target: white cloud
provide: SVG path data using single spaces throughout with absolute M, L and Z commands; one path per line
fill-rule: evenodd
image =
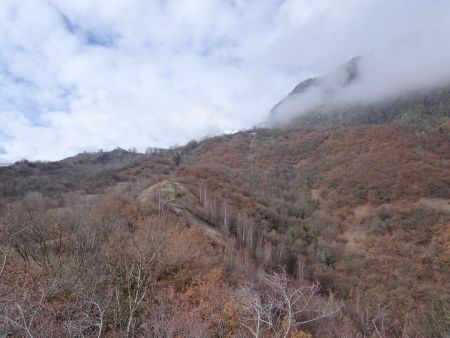
M 341 105 L 365 104 L 395 99 L 402 95 L 423 91 L 450 85 L 450 47 L 447 42 L 450 41 L 450 27 L 440 26 L 438 30 L 428 31 L 405 36 L 360 57 L 356 60 L 358 76 L 354 81 L 348 83 L 348 71 L 345 67 L 341 67 L 323 77 L 312 86 L 301 91 L 292 94 L 278 105 L 271 116 L 270 122 L 283 123 L 288 122 L 294 118 L 317 109 L 331 112 Z
M 286 0 L 280 7 L 279 13 L 283 19 L 287 18 L 292 26 L 303 26 L 323 16 L 336 19 L 342 18 L 346 14 L 346 10 L 350 7 L 352 0 L 323 0 L 319 1 L 315 0 Z
M 0 162 L 21 159 L 58 159 L 84 150 L 109 149 L 119 146 L 125 147 L 168 146 L 225 130 L 251 127 L 265 119 L 270 109 L 292 86 L 306 75 L 324 71 L 373 46 L 402 34 L 419 30 L 429 22 L 442 20 L 449 6 L 441 0 L 425 5 L 419 0 L 376 1 L 332 0 L 266 0 L 256 1 L 234 0 L 173 0 L 161 1 L 131 0 L 51 0 L 5 0 L 0 3 L 0 124 Z M 374 14 L 384 13 L 384 23 L 376 28 Z M 400 12 L 402 6 L 411 10 Z

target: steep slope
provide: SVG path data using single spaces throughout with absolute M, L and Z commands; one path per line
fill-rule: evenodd
M 284 265 L 294 274 L 302 274 L 313 280 L 319 280 L 325 288 L 331 288 L 352 305 L 363 300 L 368 310 L 375 313 L 378 306 L 383 307 L 387 322 L 391 323 L 394 336 L 401 335 L 399 327 L 395 327 L 399 312 L 416 319 L 423 330 L 432 321 L 431 314 L 434 308 L 449 308 L 450 296 L 446 282 L 450 278 L 448 257 L 450 222 L 450 132 L 449 125 L 430 130 L 423 126 L 391 125 L 377 125 L 348 128 L 318 129 L 260 130 L 203 141 L 194 151 L 194 164 L 183 165 L 176 171 L 177 179 L 198 190 L 199 185 L 210 189 L 210 204 L 214 205 L 218 227 L 224 216 L 223 209 L 227 205 L 231 225 L 230 232 L 235 234 L 261 264 L 268 266 Z M 442 314 L 441 321 L 449 320 Z M 250 231 L 246 235 L 242 227 Z
M 320 336 L 369 336 L 377 333 L 374 324 L 381 325 L 388 336 L 401 336 L 404 330 L 413 336 L 444 337 L 449 331 L 450 294 L 448 289 L 450 240 L 450 123 L 443 123 L 438 127 L 403 124 L 383 124 L 326 128 L 320 127 L 277 129 L 260 129 L 212 138 L 176 149 L 147 155 L 118 152 L 90 154 L 54 163 L 23 162 L 0 170 L 5 201 L 4 216 L 21 208 L 42 208 L 42 199 L 20 197 L 33 190 L 41 191 L 55 214 L 18 212 L 23 216 L 10 218 L 16 223 L 29 215 L 39 215 L 38 220 L 49 220 L 41 224 L 67 225 L 67 231 L 74 231 L 75 243 L 61 238 L 57 227 L 46 233 L 52 240 L 42 242 L 46 251 L 68 250 L 77 254 L 79 242 L 95 254 L 91 239 L 101 247 L 101 260 L 106 262 L 99 282 L 104 283 L 127 274 L 111 262 L 122 262 L 123 257 L 139 257 L 133 243 L 140 242 L 138 249 L 143 251 L 143 239 L 153 241 L 164 234 L 146 234 L 147 229 L 164 229 L 168 245 L 154 273 L 153 285 L 160 293 L 147 309 L 173 306 L 165 310 L 170 316 L 195 313 L 186 323 L 204 322 L 198 318 L 220 310 L 220 316 L 228 316 L 224 306 L 232 300 L 226 294 L 235 285 L 257 277 L 257 271 L 285 268 L 291 276 L 321 282 L 323 294 L 331 290 L 346 303 L 342 316 L 328 326 L 313 325 L 303 328 Z M 208 305 L 215 296 L 205 299 L 214 285 L 220 285 L 220 302 Z M 74 263 L 61 265 L 71 273 L 50 270 L 58 276 L 76 276 Z M 111 236 L 104 244 L 101 236 L 91 233 L 97 228 Z M 222 318 L 214 317 L 214 323 L 205 326 L 218 331 Z M 83 275 L 96 276 L 96 272 L 83 267 Z M 96 284 L 83 279 L 82 289 Z M 105 170 L 116 178 L 104 180 Z M 190 329 L 180 321 L 179 332 Z M 39 250 L 30 252 L 40 260 Z M 92 262 L 83 256 L 78 261 Z M 203 294 L 204 281 L 209 291 Z M 186 303 L 179 304 L 177 299 L 185 299 Z
M 372 98 L 368 92 L 362 95 L 359 86 L 366 81 L 361 75 L 360 64 L 363 57 L 359 57 L 351 60 L 333 72 L 323 77 L 311 78 L 300 83 L 280 102 L 271 110 L 267 124 L 271 126 L 301 125 L 305 126 L 312 125 L 333 126 L 389 123 L 393 122 L 408 123 L 423 123 L 434 126 L 444 123 L 450 116 L 450 85 L 440 85 L 430 88 L 400 91 L 391 95 L 386 93 L 384 97 Z

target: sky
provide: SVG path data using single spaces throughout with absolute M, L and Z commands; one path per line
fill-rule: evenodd
M 119 147 L 125 148 L 168 147 L 232 130 L 250 128 L 266 120 L 271 108 L 279 101 L 300 81 L 308 77 L 328 72 L 354 56 L 366 53 L 395 39 L 427 30 L 436 25 L 450 21 L 450 0 L 157 0 L 1 0 L 0 5 L 0 163 L 21 160 L 57 160 L 84 151 L 110 150 Z
M 264 125 L 271 126 L 280 126 L 287 125 L 300 116 L 306 114 L 329 113 L 345 110 L 348 106 L 365 105 L 414 96 L 418 93 L 424 93 L 448 87 L 450 83 L 450 20 L 430 26 L 425 30 L 405 35 L 357 57 L 352 59 L 320 77 L 319 80 L 306 82 L 301 86 L 302 90 L 296 90 L 292 92 L 272 110 L 270 117 Z M 350 72 L 353 76 L 349 82 Z

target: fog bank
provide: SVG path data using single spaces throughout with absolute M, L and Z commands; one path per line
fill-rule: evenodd
M 354 59 L 325 76 L 306 81 L 300 84 L 281 102 L 272 111 L 268 122 L 277 124 L 287 122 L 292 119 L 316 110 L 323 111 L 331 111 L 335 108 L 347 105 L 376 103 L 395 98 L 418 91 L 425 91 L 450 84 L 450 31 L 439 31 L 418 33 L 397 39 L 386 45 Z

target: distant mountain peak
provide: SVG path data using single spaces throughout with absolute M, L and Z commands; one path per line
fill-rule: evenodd
M 351 59 L 340 67 L 324 76 L 309 78 L 301 82 L 281 101 L 273 107 L 269 115 L 267 126 L 284 126 L 292 124 L 313 125 L 351 125 L 384 123 L 388 122 L 419 123 L 423 122 L 436 125 L 450 118 L 450 85 L 439 85 L 421 90 L 406 90 L 383 97 L 380 93 L 373 93 L 374 99 L 367 99 L 370 93 L 366 93 L 364 99 L 360 94 L 364 87 L 359 85 L 365 80 L 362 68 L 365 61 L 363 55 Z

